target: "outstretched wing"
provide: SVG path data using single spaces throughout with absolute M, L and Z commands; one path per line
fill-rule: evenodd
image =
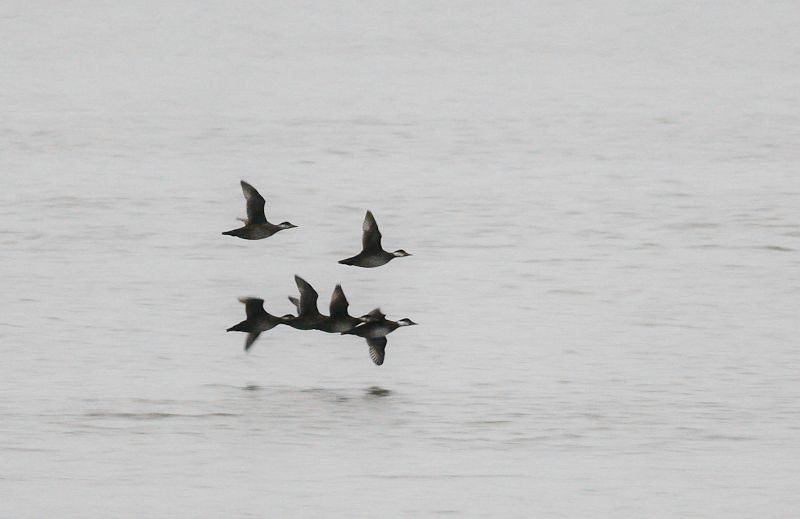
M 385 355 L 385 349 L 387 342 L 386 337 L 381 337 L 379 338 L 368 338 L 367 343 L 369 347 L 369 353 L 372 360 L 376 365 L 382 365 L 384 361 Z
M 298 308 L 298 315 L 311 315 L 319 313 L 317 305 L 318 294 L 317 293 L 310 284 L 298 276 L 295 276 L 296 284 L 300 293 L 300 296 Z
M 300 307 L 300 302 L 298 298 L 292 296 L 288 296 L 289 301 L 293 304 L 298 311 L 299 311 Z
M 362 236 L 362 248 L 364 252 L 381 250 L 381 240 L 382 236 L 379 230 L 378 226 L 372 213 L 368 209 L 362 228 L 363 233 Z
M 256 340 L 259 336 L 261 332 L 251 332 L 249 333 L 248 333 L 244 347 L 244 352 L 248 352 L 251 347 Z
M 337 284 L 331 298 L 329 309 L 331 318 L 336 318 L 347 317 L 349 304 L 343 291 L 341 285 Z
M 249 224 L 258 224 L 267 223 L 264 210 L 265 204 L 265 200 L 253 186 L 242 180 L 241 185 L 246 202 L 247 208 L 247 219 Z
M 254 318 L 258 316 L 266 313 L 263 307 L 264 299 L 254 298 L 249 298 L 243 297 L 238 300 L 245 305 L 246 316 L 248 320 Z

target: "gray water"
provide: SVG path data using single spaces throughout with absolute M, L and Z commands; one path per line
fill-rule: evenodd
M 800 506 L 800 394 L 797 309 L 800 302 L 800 59 L 800 9 L 794 1 L 676 2 L 347 2 L 10 2 L 0 8 L 4 74 L 0 74 L 0 352 L 0 517 L 586 517 L 796 517 Z M 242 352 L 243 335 L 223 332 L 245 316 L 237 296 L 261 296 L 272 313 L 288 313 L 296 273 L 317 287 L 323 309 L 335 284 L 341 282 L 357 316 L 378 305 L 392 318 L 409 317 L 421 324 L 392 333 L 383 367 L 372 365 L 362 340 L 280 327 L 262 335 L 249 355 Z M 245 210 L 238 182 L 244 177 L 266 196 L 268 217 L 300 226 L 255 243 L 221 236 Z M 414 253 L 378 269 L 354 269 L 335 262 L 359 251 L 361 222 L 368 207 L 378 218 L 386 247 Z

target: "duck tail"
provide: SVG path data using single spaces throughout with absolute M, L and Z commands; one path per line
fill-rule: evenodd
M 251 328 L 251 327 L 250 323 L 246 320 L 245 320 L 231 327 L 226 330 L 227 332 L 234 331 L 246 332 L 250 332 Z

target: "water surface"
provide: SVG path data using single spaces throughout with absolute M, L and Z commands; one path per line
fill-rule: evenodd
M 393 2 L 332 4 L 281 2 L 66 4 L 7 5 L 0 18 L 8 73 L 0 76 L 0 237 L 3 296 L 0 300 L 0 515 L 11 517 L 375 517 L 792 517 L 800 507 L 796 468 L 800 458 L 798 321 L 800 249 L 798 12 L 793 2 L 661 3 L 620 0 L 590 7 L 580 2 Z M 362 341 L 276 327 L 243 354 L 243 335 L 223 332 L 245 314 L 237 296 L 259 296 L 276 315 L 290 311 L 296 273 L 317 287 L 323 306 L 340 281 L 357 315 L 379 305 L 392 318 L 410 317 L 421 325 L 391 335 L 384 366 L 373 366 Z M 300 226 L 257 243 L 221 236 L 245 210 L 238 183 L 244 177 L 266 195 L 268 217 Z M 365 209 L 375 212 L 387 248 L 414 253 L 379 269 L 350 269 L 335 262 L 357 252 Z

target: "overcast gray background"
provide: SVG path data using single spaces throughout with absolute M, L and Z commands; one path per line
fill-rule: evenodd
M 800 4 L 794 1 L 560 1 L 203 2 L 5 2 L 0 5 L 0 287 L 0 517 L 410 517 L 414 516 L 590 518 L 795 517 L 800 507 L 800 359 L 798 336 L 800 221 Z M 262 335 L 249 356 L 242 353 L 243 335 L 223 331 L 244 317 L 237 296 L 261 296 L 272 313 L 289 313 L 295 272 L 317 287 L 323 309 L 336 282 L 342 283 L 356 315 L 380 305 L 391 318 L 410 317 L 422 325 L 392 333 L 383 367 L 372 365 L 362 340 L 280 327 Z M 260 242 L 247 242 L 220 235 L 245 214 L 238 180 L 248 179 L 267 197 L 267 217 L 300 225 Z M 373 209 L 388 247 L 415 254 L 378 269 L 353 269 L 335 262 L 358 251 L 363 214 Z

